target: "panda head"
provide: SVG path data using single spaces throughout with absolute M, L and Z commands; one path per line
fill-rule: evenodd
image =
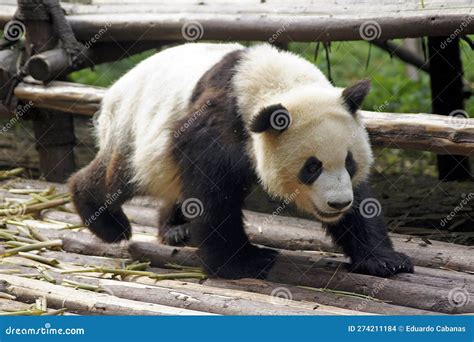
M 365 80 L 345 89 L 324 86 L 305 85 L 284 93 L 270 96 L 262 101 L 266 103 L 254 113 L 249 125 L 254 159 L 257 173 L 265 189 L 272 195 L 294 201 L 299 208 L 314 215 L 319 220 L 327 223 L 336 222 L 350 209 L 354 198 L 353 188 L 367 177 L 373 159 L 367 133 L 358 116 L 357 112 L 370 87 L 370 82 Z

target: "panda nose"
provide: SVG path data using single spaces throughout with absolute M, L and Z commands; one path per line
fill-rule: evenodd
M 340 210 L 348 206 L 352 203 L 352 201 L 340 202 L 336 202 L 328 201 L 327 203 L 329 207 Z

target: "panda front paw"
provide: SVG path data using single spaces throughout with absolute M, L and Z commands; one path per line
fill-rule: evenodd
M 406 255 L 402 253 L 391 250 L 380 253 L 375 253 L 368 256 L 365 259 L 353 261 L 350 268 L 351 272 L 359 273 L 382 277 L 388 277 L 400 273 L 414 273 L 414 266 L 410 258 Z
M 215 256 L 211 259 L 206 261 L 204 266 L 207 274 L 211 277 L 216 277 L 230 279 L 252 278 L 265 279 L 269 271 L 272 267 L 279 254 L 277 251 L 267 248 L 262 248 L 250 245 L 242 249 L 237 253 L 227 258 Z
M 165 244 L 172 246 L 192 246 L 190 235 L 189 226 L 185 224 L 171 227 L 165 232 L 161 238 L 161 241 Z

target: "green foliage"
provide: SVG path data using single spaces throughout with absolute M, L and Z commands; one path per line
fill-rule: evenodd
M 106 63 L 96 66 L 92 69 L 84 69 L 73 73 L 69 75 L 71 81 L 79 83 L 104 87 L 108 87 L 129 70 L 141 61 L 154 54 L 157 51 L 151 50 L 128 57 L 121 60 L 110 63 Z

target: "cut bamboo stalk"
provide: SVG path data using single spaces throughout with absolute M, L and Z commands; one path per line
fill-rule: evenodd
M 58 309 L 66 308 L 72 312 L 89 315 L 93 314 L 112 315 L 206 315 L 209 314 L 197 311 L 171 307 L 162 305 L 135 301 L 112 296 L 107 294 L 82 290 L 64 286 L 51 284 L 46 282 L 32 279 L 28 279 L 11 275 L 1 275 L 1 279 L 0 290 L 16 296 L 19 300 L 29 302 L 33 301 L 38 297 L 46 297 L 49 306 Z
M 14 248 L 6 250 L 5 251 L 1 256 L 4 257 L 11 256 L 20 252 L 26 252 L 36 250 L 40 250 L 43 248 L 58 247 L 62 246 L 62 241 L 59 239 L 55 239 L 57 240 L 44 241 Z

